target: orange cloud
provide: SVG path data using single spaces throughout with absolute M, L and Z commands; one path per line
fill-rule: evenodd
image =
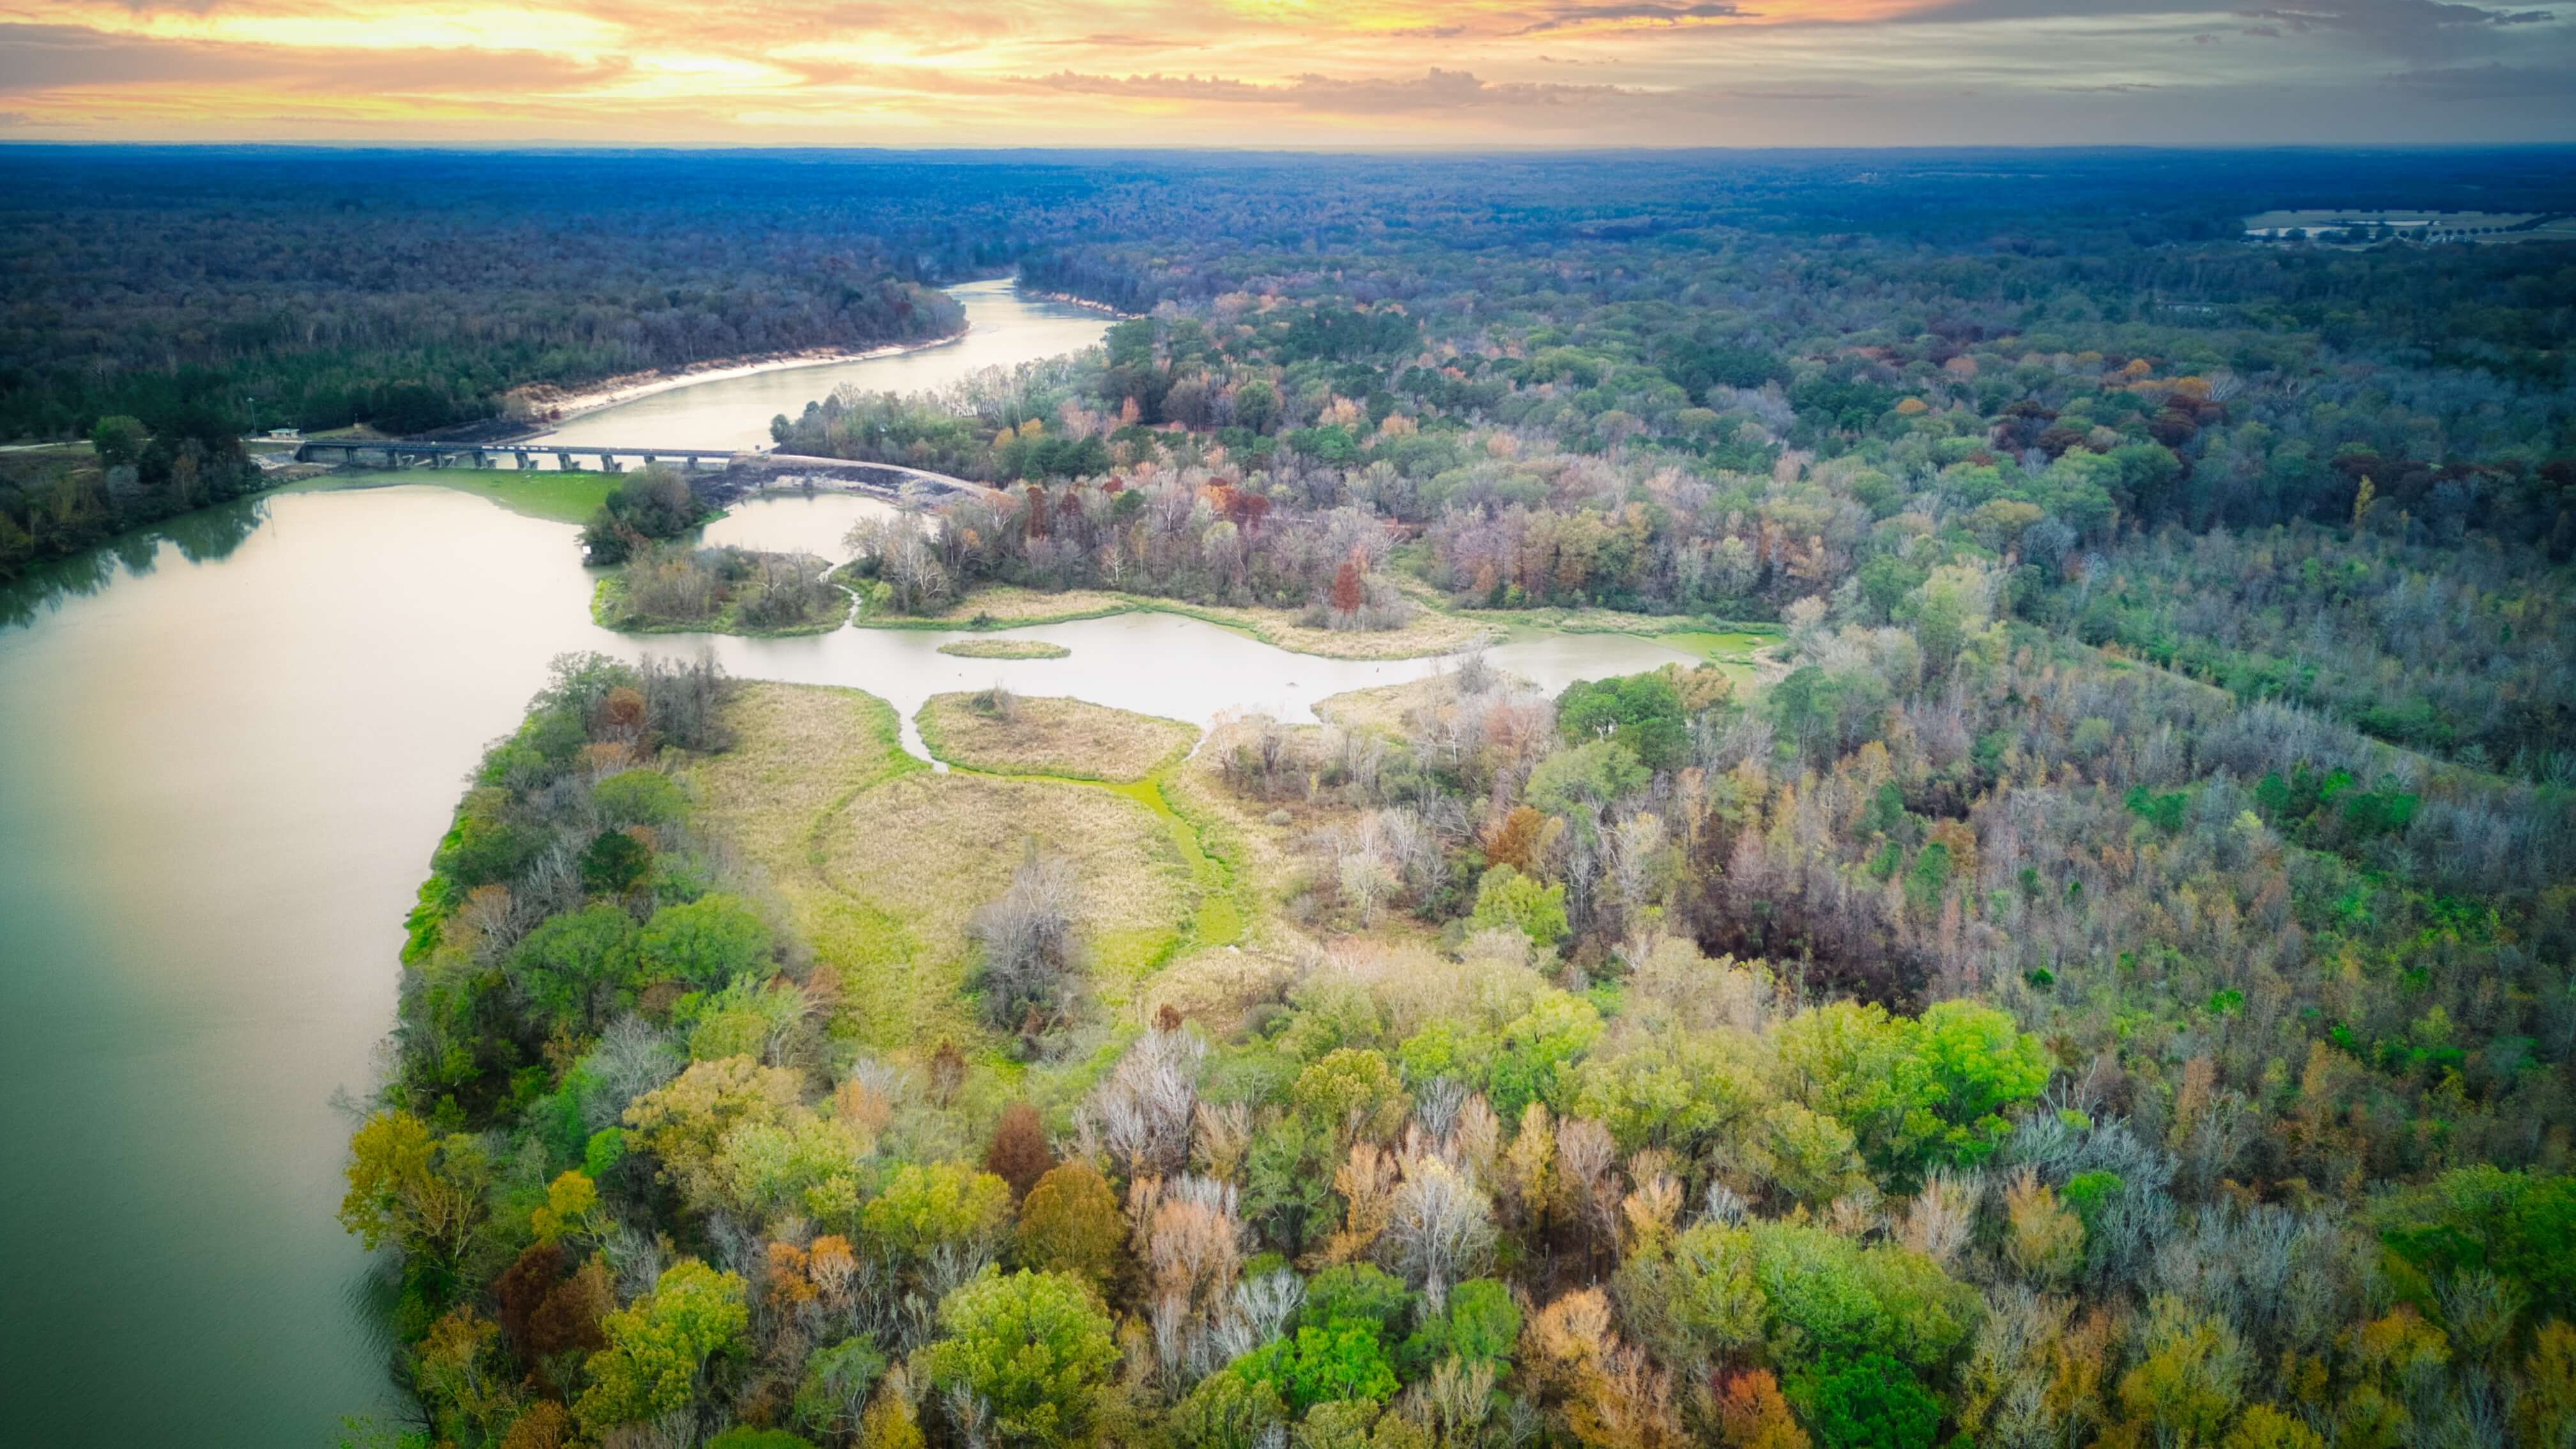
M 957 144 L 1736 144 L 2157 139 L 2156 125 L 2236 126 L 2277 115 L 2332 128 L 2335 98 L 2372 94 L 2374 121 L 2435 105 L 2457 118 L 2487 105 L 2474 85 L 2390 82 L 2386 54 L 2397 47 L 2426 75 L 2477 77 L 2501 61 L 2536 80 L 2517 87 L 2524 139 L 2565 133 L 2576 85 L 2551 96 L 2546 78 L 2576 69 L 2555 5 L 2504 9 L 2434 0 L 1745 0 L 945 0 L 936 6 L 868 0 L 91 0 L 0 0 L 0 98 L 12 136 L 184 139 L 347 137 L 689 143 Z M 2298 46 L 2249 38 L 2265 30 L 2296 35 Z

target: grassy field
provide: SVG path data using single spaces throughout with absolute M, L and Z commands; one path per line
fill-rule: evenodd
M 1782 640 L 1777 632 L 1687 630 L 1656 635 L 1657 641 L 1693 653 L 1725 672 L 1738 691 L 1769 682 L 1786 672 L 1786 665 L 1771 657 L 1771 649 Z
M 1049 660 L 1067 658 L 1072 651 L 1065 646 L 1038 640 L 991 638 L 976 638 L 952 641 L 940 645 L 937 652 L 954 657 L 1011 660 Z
M 335 471 L 306 485 L 317 490 L 369 488 L 408 484 L 443 487 L 484 497 L 518 514 L 575 524 L 585 523 L 602 504 L 607 493 L 623 481 L 620 475 L 599 472 L 521 471 L 514 469 L 406 469 L 397 471 Z
M 797 928 L 841 983 L 843 1019 L 859 1038 L 879 1049 L 923 1048 L 944 1036 L 964 1043 L 988 1040 L 966 991 L 975 955 L 965 930 L 975 908 L 1003 893 L 1031 838 L 1071 862 L 1085 889 L 1080 929 L 1092 956 L 1092 992 L 1106 1010 L 1131 1005 L 1140 983 L 1182 950 L 1241 928 L 1225 865 L 1201 846 L 1199 830 L 1164 800 L 1153 780 L 1109 786 L 1075 780 L 932 771 L 899 748 L 896 715 L 883 701 L 855 690 L 754 682 L 726 707 L 738 743 L 694 769 L 702 821 L 731 844 L 788 908 Z
M 940 760 L 992 773 L 1113 781 L 1138 781 L 1177 762 L 1196 743 L 1199 730 L 1182 722 L 1126 712 L 1070 698 L 1016 698 L 1008 720 L 979 705 L 979 694 L 959 692 L 931 696 L 915 717 L 926 747 Z
M 868 611 L 856 621 L 864 627 L 947 630 L 998 629 L 1105 617 L 1132 612 L 1166 612 L 1230 628 L 1291 652 L 1346 659 L 1397 659 L 1449 653 L 1474 643 L 1489 631 L 1461 617 L 1423 608 L 1404 628 L 1380 631 L 1338 631 L 1304 626 L 1299 611 L 1273 608 L 1239 608 L 1191 605 L 1165 599 L 1093 590 L 1048 592 L 1011 586 L 980 587 L 947 610 L 921 617 Z
M 1457 700 L 1456 676 L 1445 673 L 1397 684 L 1344 692 L 1318 700 L 1312 708 L 1319 719 L 1347 730 L 1368 730 L 1400 736 L 1410 736 L 1409 719 L 1420 711 L 1439 711 Z M 1515 695 L 1535 690 L 1535 685 L 1508 672 L 1496 671 L 1500 683 Z
M 1190 907 L 1189 877 L 1155 814 L 1130 797 L 1099 787 L 971 774 L 919 772 L 891 778 L 820 821 L 812 840 L 816 875 L 842 908 L 835 923 L 816 922 L 815 945 L 824 958 L 838 965 L 869 1035 L 903 1043 L 920 1037 L 926 1022 L 961 1040 L 978 1034 L 965 993 L 974 957 L 965 929 L 975 909 L 1003 894 L 1030 841 L 1071 863 L 1083 889 L 1078 931 L 1091 956 L 1093 995 L 1114 1007 L 1178 945 Z

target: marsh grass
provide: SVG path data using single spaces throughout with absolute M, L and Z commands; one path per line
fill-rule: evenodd
M 1031 838 L 1070 863 L 1080 882 L 1079 930 L 1089 959 L 1088 995 L 1107 1012 L 1128 1008 L 1140 983 L 1185 947 L 1206 939 L 1232 905 L 1230 873 L 1198 848 L 1196 831 L 1164 802 L 1154 781 L 1117 785 L 932 770 L 900 748 L 898 715 L 884 701 L 855 690 L 752 682 L 726 708 L 736 747 L 700 761 L 693 774 L 702 816 L 787 905 L 800 932 L 841 983 L 840 1031 L 878 1050 L 923 1049 L 940 1039 L 988 1042 L 967 992 L 976 957 L 966 929 L 975 909 L 1004 894 Z
M 901 615 L 870 605 L 856 621 L 864 627 L 940 630 L 1009 628 L 1098 618 L 1133 612 L 1165 612 L 1231 628 L 1290 652 L 1345 659 L 1399 659 L 1446 653 L 1469 646 L 1490 632 L 1485 625 L 1462 616 L 1418 608 L 1402 628 L 1379 631 L 1339 631 L 1307 624 L 1300 609 L 1192 605 L 1168 599 L 1093 590 L 1043 591 L 1014 586 L 988 586 L 976 589 L 948 609 L 928 615 Z
M 1350 691 L 1319 699 L 1312 708 L 1319 719 L 1347 730 L 1377 732 L 1400 739 L 1412 738 L 1415 718 L 1426 711 L 1439 711 L 1459 698 L 1457 674 L 1445 672 L 1402 683 Z M 1535 689 L 1527 681 L 1503 671 L 1489 672 L 1515 695 Z
M 1192 896 L 1188 871 L 1152 812 L 1111 789 L 962 773 L 914 772 L 887 779 L 822 819 L 813 836 L 814 876 L 837 899 L 833 913 L 857 930 L 815 943 L 824 960 L 849 959 L 843 973 L 868 1036 L 910 1042 L 931 1024 L 960 1037 L 976 1034 L 965 993 L 975 960 L 966 929 L 976 909 L 1005 893 L 1031 838 L 1072 867 L 1080 883 L 1076 931 L 1089 950 L 1092 997 L 1112 1006 L 1129 998 L 1137 981 L 1167 958 L 1181 939 Z
M 779 637 L 827 632 L 845 625 L 853 604 L 848 591 L 828 581 L 825 562 L 812 556 L 726 548 L 664 546 L 639 555 L 595 586 L 592 608 L 594 621 L 605 627 L 631 633 L 710 632 L 760 637 Z
M 1072 650 L 1062 645 L 1036 640 L 977 638 L 951 641 L 940 645 L 937 652 L 954 657 L 1009 660 L 1049 660 L 1067 658 Z
M 1182 722 L 1123 711 L 1069 698 L 1012 697 L 1007 708 L 998 707 L 1003 692 L 996 690 L 933 695 L 914 717 L 927 749 L 942 761 L 998 774 L 1054 776 L 1078 780 L 1139 781 L 1179 761 L 1196 742 L 1199 730 Z

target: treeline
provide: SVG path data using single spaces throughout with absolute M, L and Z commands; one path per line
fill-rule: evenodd
M 403 434 L 499 415 L 511 390 L 756 354 L 825 347 L 856 348 L 949 335 L 964 324 L 956 302 L 923 285 L 923 258 L 945 252 L 971 275 L 973 249 L 922 247 L 923 211 L 897 197 L 819 200 L 777 194 L 763 179 L 717 169 L 518 157 L 18 149 L 0 169 L 0 437 L 79 437 L 103 414 L 131 414 L 156 424 L 197 410 L 221 417 L 234 432 L 285 425 L 317 430 L 361 422 Z
M 10 581 L 38 563 L 70 557 L 126 531 L 257 491 L 261 474 L 225 420 L 208 412 L 178 413 L 156 429 L 131 416 L 108 416 L 97 421 L 88 456 L 52 449 L 0 456 L 0 581 Z

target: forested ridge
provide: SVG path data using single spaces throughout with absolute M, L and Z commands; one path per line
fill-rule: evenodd
M 1398 632 L 1422 616 L 1688 631 L 1759 621 L 1757 668 L 1672 668 L 1541 693 L 1469 657 L 1422 683 L 1345 698 L 1321 727 L 1235 717 L 1139 791 L 1215 863 L 1103 875 L 1096 842 L 1035 840 L 952 884 L 982 905 L 959 923 L 868 884 L 991 824 L 918 812 L 991 785 L 902 756 L 891 711 L 861 697 L 571 658 L 474 774 L 412 917 L 396 1052 L 354 1145 L 344 1220 L 398 1254 L 396 1370 L 418 1413 L 377 1438 L 465 1445 L 1718 1446 L 2408 1446 L 2576 1443 L 2575 769 L 2565 612 L 2576 540 L 2566 248 L 2257 247 L 2232 239 L 2241 210 L 2513 184 L 2550 209 L 2570 180 L 2557 153 L 2399 157 L 2109 154 L 1387 160 L 998 161 L 941 251 L 1125 309 L 1102 349 L 916 399 L 844 394 L 775 424 L 782 447 L 911 463 L 1005 486 L 854 535 L 867 611 L 960 617 L 996 585 L 1298 610 L 1315 629 Z M 1178 943 L 1139 966 L 1096 917 L 1189 879 Z M 1016 705 L 999 687 L 956 706 L 1007 742 Z M 972 969 L 952 984 L 931 971 L 941 931 Z

